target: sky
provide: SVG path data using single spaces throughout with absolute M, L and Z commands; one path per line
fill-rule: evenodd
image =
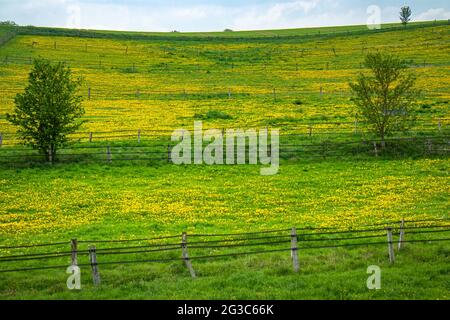
M 209 1 L 199 0 L 132 0 L 128 1 L 118 0 L 0 0 L 0 21 L 10 20 L 23 25 L 109 30 L 148 31 L 221 31 L 227 28 L 234 30 L 253 30 L 365 24 L 369 21 L 398 22 L 398 14 L 400 7 L 407 5 L 411 7 L 413 13 L 412 20 L 414 21 L 450 19 L 450 0 L 413 0 L 409 1 L 365 0 L 249 0 L 245 1 L 231 0 L 213 0 Z

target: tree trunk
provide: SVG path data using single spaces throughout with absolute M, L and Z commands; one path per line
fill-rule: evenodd
M 47 154 L 47 160 L 51 165 L 54 162 L 56 154 L 56 149 L 55 145 L 51 145 L 48 147 Z
M 53 162 L 53 154 L 52 149 L 53 148 L 49 147 L 47 156 L 47 160 L 51 165 Z

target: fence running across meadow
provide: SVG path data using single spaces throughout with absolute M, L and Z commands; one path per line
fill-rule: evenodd
M 201 82 L 201 89 L 191 89 L 183 88 L 187 83 L 179 84 L 177 89 L 169 89 L 149 88 L 143 85 L 123 90 L 113 87 L 104 86 L 100 88 L 94 88 L 93 86 L 83 87 L 80 91 L 80 95 L 88 101 L 95 100 L 113 101 L 118 100 L 140 101 L 151 100 L 169 100 L 192 101 L 208 99 L 217 99 L 230 101 L 234 99 L 247 98 L 269 99 L 274 101 L 278 101 L 282 99 L 296 99 L 300 98 L 311 97 L 323 100 L 330 98 L 333 99 L 339 98 L 348 99 L 352 97 L 352 92 L 348 90 L 336 89 L 333 84 L 328 83 L 324 80 L 325 84 L 321 82 L 313 84 L 318 88 L 314 90 L 294 86 L 288 87 L 282 87 L 278 85 L 265 84 L 261 85 L 254 84 L 248 85 L 236 85 L 230 84 L 226 85 L 210 83 L 208 86 Z M 0 97 L 3 102 L 13 103 L 15 95 L 24 92 L 24 87 L 11 87 L 7 88 L 0 88 Z M 441 98 L 444 104 L 448 104 L 447 94 L 449 89 L 443 88 L 438 90 L 424 90 L 421 96 L 426 97 Z M 188 106 L 177 106 L 176 110 L 194 110 L 202 107 Z M 143 110 L 151 110 L 151 107 L 141 107 L 134 107 Z M 0 109 L 1 112 L 5 112 L 10 111 L 10 109 Z M 121 110 L 120 106 L 117 110 Z
M 139 161 L 150 162 L 164 162 L 171 163 L 173 158 L 173 147 L 176 143 L 170 141 L 170 136 L 162 137 L 147 144 L 142 143 L 139 135 L 137 144 L 122 144 L 128 140 L 112 141 L 106 143 L 78 145 L 59 149 L 57 156 L 51 162 L 66 163 L 106 163 Z M 309 135 L 288 135 L 281 138 L 278 151 L 279 158 L 284 159 L 335 158 L 353 156 L 381 156 L 387 152 L 380 146 L 382 141 L 378 139 L 367 139 L 361 138 L 348 141 L 343 141 L 324 139 L 320 141 L 308 141 L 304 139 Z M 450 135 L 439 135 L 437 136 L 422 136 L 391 138 L 384 141 L 389 148 L 388 154 L 395 156 L 401 156 L 409 154 L 409 148 L 413 145 L 415 149 L 415 154 L 420 154 L 426 156 L 448 156 L 450 149 Z M 16 146 L 4 146 L 0 145 L 0 163 L 13 165 L 18 164 L 39 163 L 47 160 L 43 154 L 33 149 Z M 241 151 L 235 147 L 230 155 L 225 143 L 223 149 L 223 154 L 228 156 L 232 155 L 236 159 Z M 269 157 L 274 151 L 269 142 L 266 152 Z M 246 145 L 243 151 L 247 154 L 254 147 Z M 250 163 L 246 156 L 245 163 Z M 134 135 L 125 136 L 131 139 Z M 301 140 L 295 140 L 296 136 Z
M 145 238 L 115 239 L 74 239 L 66 241 L 26 244 L 16 244 L 0 246 L 0 273 L 5 273 L 56 269 L 65 271 L 69 266 L 87 267 L 91 268 L 94 285 L 100 284 L 100 266 L 117 265 L 184 262 L 192 277 L 197 277 L 192 261 L 285 252 L 290 252 L 294 271 L 299 272 L 301 261 L 301 253 L 306 250 L 313 250 L 386 245 L 390 263 L 395 263 L 395 251 L 399 252 L 406 244 L 445 242 L 450 241 L 450 218 L 434 218 L 383 222 L 346 229 L 339 227 L 297 227 L 247 232 L 225 233 L 189 234 L 184 232 L 180 235 L 165 235 Z M 45 251 L 38 250 L 53 247 L 58 249 Z M 110 259 L 121 256 L 129 259 Z M 394 234 L 398 235 L 394 240 Z

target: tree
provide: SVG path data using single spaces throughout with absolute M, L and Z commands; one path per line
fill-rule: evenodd
M 15 100 L 15 108 L 13 114 L 7 114 L 7 120 L 18 127 L 18 133 L 23 143 L 29 145 L 38 150 L 47 157 L 50 162 L 54 160 L 58 148 L 67 144 L 68 140 L 68 134 L 72 133 L 78 129 L 82 123 L 78 119 L 84 114 L 84 110 L 81 104 L 81 96 L 78 95 L 78 89 L 81 83 L 81 79 L 72 79 L 71 69 L 60 63 L 52 65 L 49 61 L 43 60 L 35 60 L 33 66 L 32 70 L 29 75 L 29 82 L 24 92 L 16 95 Z
M 0 26 L 15 27 L 19 26 L 13 21 L 0 21 Z
M 392 55 L 380 53 L 371 53 L 366 56 L 365 61 L 365 66 L 371 70 L 372 75 L 364 75 L 362 72 L 358 77 L 357 82 L 349 84 L 354 96 L 352 100 L 356 105 L 358 113 L 369 124 L 369 129 L 377 135 L 381 140 L 381 146 L 385 148 L 385 137 L 395 131 L 405 131 L 413 122 L 415 118 L 413 112 L 420 90 L 415 88 L 415 77 L 408 72 L 408 62 Z
M 411 19 L 412 12 L 409 6 L 404 6 L 401 8 L 400 15 L 400 19 L 402 24 L 406 27 L 407 24 Z

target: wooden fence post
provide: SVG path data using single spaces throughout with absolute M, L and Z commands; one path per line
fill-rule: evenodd
M 293 266 L 294 272 L 298 272 L 299 270 L 298 250 L 297 241 L 297 234 L 296 229 L 294 226 L 291 230 L 291 255 L 293 263 Z
M 109 163 L 113 160 L 112 159 L 111 149 L 109 145 L 107 147 L 107 160 Z
M 277 89 L 273 88 L 273 97 L 275 101 L 277 97 L 276 96 L 276 90 Z
M 389 258 L 390 263 L 394 263 L 395 261 L 394 251 L 393 246 L 392 229 L 393 228 L 387 228 L 387 238 L 388 242 Z
M 89 86 L 88 91 L 88 100 L 90 100 L 91 96 L 91 89 Z
M 168 144 L 167 159 L 170 164 L 171 161 L 171 148 L 170 144 Z
M 438 131 L 441 132 L 441 119 L 439 119 L 438 122 Z
M 89 141 L 91 144 L 92 140 L 93 134 L 91 131 L 89 134 Z
M 228 97 L 230 100 L 231 96 L 231 90 L 229 87 L 228 92 Z
M 193 269 L 191 261 L 189 259 L 187 248 L 187 236 L 186 232 L 183 232 L 182 235 L 182 256 L 187 267 L 188 268 L 192 278 L 195 278 L 196 276 L 194 269 Z
M 0 147 L 2 147 L 3 139 L 3 135 L 4 134 L 0 133 Z
M 399 236 L 398 249 L 399 251 L 402 248 L 404 239 L 404 233 L 405 235 L 404 228 L 404 219 L 401 220 Z
M 322 144 L 322 156 L 324 160 L 326 158 L 327 146 L 326 141 L 323 141 Z
M 309 132 L 309 137 L 313 136 L 312 135 L 312 126 L 308 126 Z
M 355 119 L 354 126 L 354 133 L 356 136 L 357 133 L 358 121 L 359 120 Z
M 78 249 L 77 246 L 77 239 L 71 239 L 71 252 L 72 250 L 71 257 L 71 264 L 72 266 L 76 266 L 78 265 L 77 254 Z
M 138 129 L 138 143 L 142 142 L 141 141 L 141 129 Z
M 375 156 L 376 156 L 377 158 L 378 154 L 377 144 L 375 140 L 373 143 Z
M 323 88 L 324 87 L 320 86 L 320 98 L 322 98 L 323 94 Z
M 53 162 L 53 156 L 51 148 L 49 148 L 48 151 L 48 159 L 50 164 L 54 163 Z
M 432 140 L 430 139 L 427 140 L 427 145 L 429 154 L 431 154 L 433 149 L 432 144 Z
M 89 249 L 89 258 L 91 266 L 92 272 L 93 282 L 95 286 L 98 286 L 100 283 L 100 276 L 98 268 L 96 253 L 96 247 L 94 246 L 90 246 Z

